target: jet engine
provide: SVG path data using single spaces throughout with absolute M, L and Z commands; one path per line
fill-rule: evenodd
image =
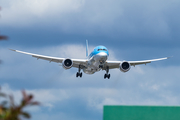
M 125 61 L 121 63 L 119 67 L 122 72 L 126 72 L 130 70 L 131 66 L 130 63 L 129 63 Z
M 72 67 L 73 63 L 74 62 L 70 59 L 64 59 L 62 63 L 63 68 L 66 69 L 70 69 Z

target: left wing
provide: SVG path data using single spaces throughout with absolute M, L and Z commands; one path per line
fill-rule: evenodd
M 10 49 L 10 50 L 21 53 L 25 54 L 30 55 L 33 57 L 38 58 L 36 59 L 41 59 L 46 60 L 50 62 L 62 63 L 64 59 L 67 59 L 65 58 L 61 58 L 48 56 L 40 55 L 26 52 L 12 49 Z M 71 59 L 73 62 L 73 66 L 71 67 L 77 67 L 78 69 L 79 65 L 81 65 L 86 66 L 87 64 L 87 60 L 85 59 Z
M 150 63 L 154 61 L 164 60 L 169 58 L 171 57 L 164 57 L 166 58 L 153 59 L 149 60 L 135 61 L 125 61 L 127 62 L 132 66 L 144 64 Z M 106 61 L 106 66 L 109 66 L 109 69 L 119 68 L 119 65 L 124 61 Z

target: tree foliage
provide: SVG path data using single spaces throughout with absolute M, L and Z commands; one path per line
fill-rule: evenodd
M 0 35 L 0 40 L 7 40 L 9 38 L 6 36 Z
M 19 105 L 17 105 L 14 101 L 14 97 L 12 95 L 8 95 L 0 91 L 0 120 L 21 120 L 21 118 L 24 118 L 29 119 L 31 117 L 29 113 L 23 110 L 25 107 L 30 106 L 39 105 L 39 102 L 33 101 L 33 95 L 29 94 L 29 96 L 23 89 L 22 94 L 23 97 Z M 0 41 L 3 40 L 7 40 L 8 38 L 7 36 L 1 35 L 0 36 Z M 0 9 L 1 11 L 1 6 Z M 0 62 L 1 64 L 1 59 Z
M 29 94 L 29 96 L 23 89 L 22 94 L 23 97 L 19 105 L 16 105 L 14 101 L 14 97 L 12 95 L 8 95 L 4 93 L 0 92 L 0 98 L 2 98 L 2 99 L 0 99 L 1 101 L 0 106 L 0 120 L 21 120 L 21 118 L 24 118 L 29 119 L 31 117 L 29 113 L 23 110 L 25 107 L 30 106 L 39 105 L 39 102 L 35 101 L 33 101 L 33 95 Z M 4 97 L 5 100 L 2 100 Z

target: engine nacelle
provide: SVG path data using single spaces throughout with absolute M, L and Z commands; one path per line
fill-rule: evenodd
M 66 69 L 70 69 L 72 67 L 73 63 L 74 62 L 70 59 L 64 59 L 62 63 L 63 68 Z
M 130 70 L 131 66 L 130 63 L 129 63 L 125 61 L 121 63 L 119 67 L 121 68 L 119 69 L 123 72 L 126 72 Z

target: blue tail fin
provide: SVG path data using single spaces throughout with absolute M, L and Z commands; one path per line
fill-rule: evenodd
M 88 40 L 86 40 L 86 57 L 88 57 Z

